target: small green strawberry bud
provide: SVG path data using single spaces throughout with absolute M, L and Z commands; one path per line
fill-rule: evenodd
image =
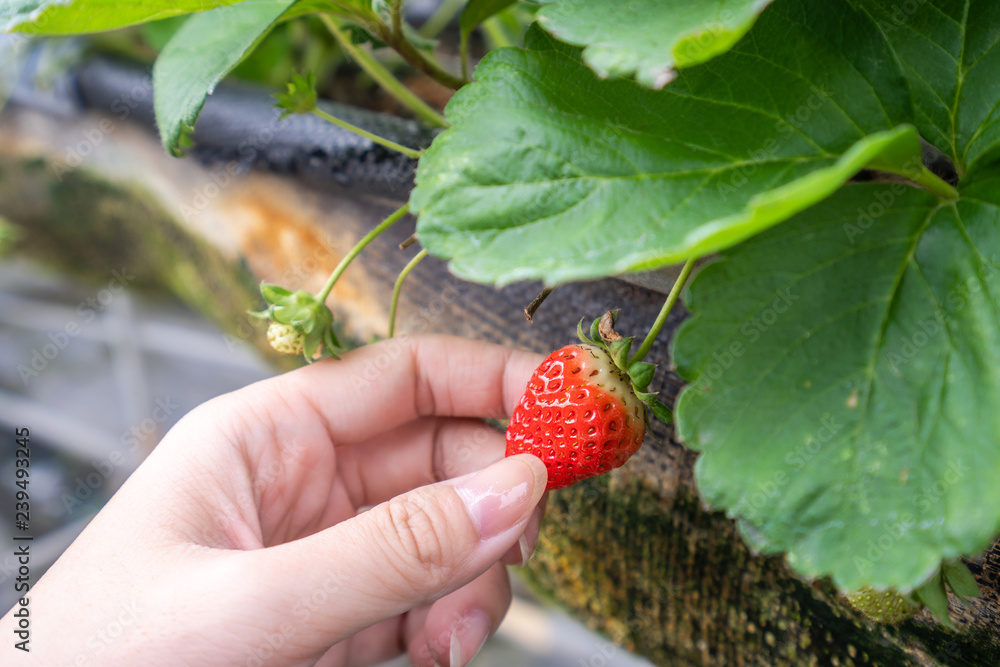
M 269 326 L 267 332 L 267 339 L 272 348 L 282 354 L 298 355 L 304 353 L 305 335 L 299 332 L 291 325 L 285 324 L 278 322 L 272 322 Z
M 315 72 L 309 72 L 306 77 L 293 73 L 292 81 L 287 86 L 287 92 L 278 94 L 274 96 L 277 100 L 276 106 L 284 110 L 282 118 L 292 114 L 300 114 L 309 113 L 316 108 L 317 95 L 315 90 L 316 82 Z
M 270 320 L 267 336 L 272 348 L 284 354 L 302 354 L 308 362 L 328 357 L 339 359 L 338 352 L 342 347 L 334 332 L 332 311 L 316 296 L 304 290 L 291 291 L 277 285 L 261 283 L 261 294 L 268 306 L 264 311 L 249 312 L 254 317 Z
M 882 591 L 878 591 L 870 587 L 865 587 L 855 592 L 845 595 L 853 607 L 873 621 L 884 624 L 897 624 L 912 617 L 924 607 L 892 589 Z

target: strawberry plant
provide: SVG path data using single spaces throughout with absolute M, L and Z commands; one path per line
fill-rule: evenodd
M 419 158 L 417 184 L 406 207 L 381 227 L 413 211 L 423 252 L 448 260 L 451 271 L 468 280 L 499 285 L 536 278 L 551 286 L 684 263 L 682 277 L 634 358 L 598 345 L 603 368 L 642 405 L 648 370 L 638 382 L 632 366 L 643 359 L 697 259 L 709 259 L 685 293 L 691 315 L 672 342 L 672 363 L 689 383 L 675 404 L 676 434 L 699 453 L 695 479 L 706 502 L 732 516 L 749 544 L 764 553 L 780 553 L 805 577 L 826 577 L 886 620 L 897 620 L 924 604 L 946 621 L 945 587 L 972 596 L 975 585 L 954 559 L 983 551 L 1000 526 L 1000 223 L 1000 5 L 990 0 L 676 0 L 538 0 L 523 45 L 493 49 L 472 69 L 468 61 L 469 35 L 478 23 L 517 8 L 513 2 L 470 0 L 461 18 L 460 74 L 442 66 L 405 20 L 401 0 L 246 0 L 229 3 L 180 0 L 125 3 L 102 0 L 10 0 L 0 8 L 0 27 L 29 33 L 60 34 L 105 30 L 181 14 L 193 14 L 162 50 L 154 71 L 157 120 L 166 149 L 178 152 L 207 95 L 278 23 L 317 13 L 346 52 L 424 122 L 445 128 L 426 151 L 383 144 Z M 347 27 L 395 50 L 415 68 L 456 90 L 443 118 L 399 84 L 383 65 L 348 36 Z M 311 319 L 298 320 L 294 295 L 271 288 L 267 315 L 298 333 L 289 349 L 336 354 L 322 294 L 306 299 Z M 314 112 L 310 79 L 298 76 L 281 102 L 289 112 Z M 622 453 L 600 462 L 600 471 L 623 461 L 644 427 L 638 418 Z M 515 419 L 511 447 L 522 441 L 529 405 Z

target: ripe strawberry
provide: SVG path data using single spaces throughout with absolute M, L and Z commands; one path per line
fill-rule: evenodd
M 913 616 L 922 609 L 923 605 L 913 601 L 894 590 L 878 591 L 869 587 L 864 587 L 857 591 L 845 595 L 853 607 L 873 621 L 884 624 L 897 624 Z
M 586 478 L 603 474 L 624 464 L 641 446 L 646 431 L 647 403 L 660 418 L 669 419 L 669 412 L 650 394 L 644 392 L 655 371 L 653 364 L 638 362 L 628 364 L 628 352 L 632 339 L 621 339 L 610 344 L 585 337 L 580 327 L 580 336 L 584 344 L 569 345 L 554 352 L 535 370 L 520 401 L 514 411 L 506 433 L 506 456 L 530 452 L 545 462 L 549 475 L 547 490 L 563 488 Z M 598 320 L 590 331 L 596 339 Z

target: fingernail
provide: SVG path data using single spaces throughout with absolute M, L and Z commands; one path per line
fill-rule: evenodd
M 489 635 L 491 624 L 489 617 L 483 612 L 477 610 L 468 613 L 452 630 L 450 641 L 449 658 L 449 667 L 464 667 L 476 657 L 484 645 Z M 467 661 L 464 656 L 468 656 Z
M 518 542 L 521 553 L 521 561 L 520 566 L 525 567 L 532 553 L 532 551 L 529 545 L 526 535 L 522 534 Z
M 503 533 L 528 518 L 544 492 L 546 481 L 545 467 L 532 455 L 519 455 L 504 459 L 465 479 L 459 479 L 454 489 L 465 503 L 468 511 L 479 531 L 481 538 L 485 540 Z

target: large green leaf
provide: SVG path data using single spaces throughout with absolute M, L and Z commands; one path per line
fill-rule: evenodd
M 218 9 L 191 17 L 177 32 L 164 48 L 155 63 L 153 73 L 155 117 L 164 146 L 173 153 L 178 152 L 178 145 L 184 126 L 193 127 L 207 97 L 221 80 L 252 51 L 295 0 L 246 0 L 237 5 Z
M 678 400 L 678 436 L 702 453 L 696 468 L 697 485 L 709 503 L 741 518 L 745 536 L 764 551 L 787 551 L 790 564 L 808 576 L 831 575 L 844 590 L 871 584 L 909 590 L 931 575 L 944 559 L 981 551 L 1000 527 L 1000 332 L 1000 178 L 969 186 L 958 201 L 941 204 L 930 194 L 895 183 L 852 185 L 793 219 L 725 253 L 725 258 L 702 271 L 692 284 L 687 302 L 694 315 L 676 334 L 673 353 L 679 374 L 691 381 Z
M 857 5 L 877 19 L 887 38 L 896 52 L 912 88 L 918 129 L 925 138 L 950 156 L 962 175 L 994 160 L 1000 155 L 1000 76 L 1000 3 L 990 0 L 925 0 L 901 3 L 897 0 L 857 0 Z
M 675 0 L 668 2 L 659 0 L 541 0 L 543 6 L 537 14 L 539 22 L 550 33 L 565 42 L 584 47 L 583 56 L 586 63 L 603 77 L 635 75 L 636 80 L 646 87 L 661 88 L 673 79 L 675 69 L 705 62 L 731 48 L 751 27 L 759 14 L 772 0 Z
M 26 33 L 56 35 L 98 32 L 215 8 L 236 3 L 240 0 L 13 0 L 0 0 L 0 31 L 17 31 Z
M 748 37 L 723 56 L 682 73 L 673 84 L 657 92 L 627 80 L 601 80 L 580 61 L 578 49 L 557 42 L 534 27 L 527 35 L 527 49 L 499 49 L 486 56 L 476 71 L 477 81 L 459 91 L 445 110 L 452 128 L 440 135 L 421 159 L 411 205 L 420 215 L 417 233 L 433 254 L 450 259 L 452 271 L 473 281 L 502 283 L 535 278 L 554 283 L 650 268 L 721 249 L 763 230 L 829 195 L 870 160 L 886 155 L 879 167 L 900 170 L 918 164 L 915 133 L 899 126 L 913 117 L 905 80 L 873 19 L 853 11 L 846 0 L 782 0 L 764 13 Z

